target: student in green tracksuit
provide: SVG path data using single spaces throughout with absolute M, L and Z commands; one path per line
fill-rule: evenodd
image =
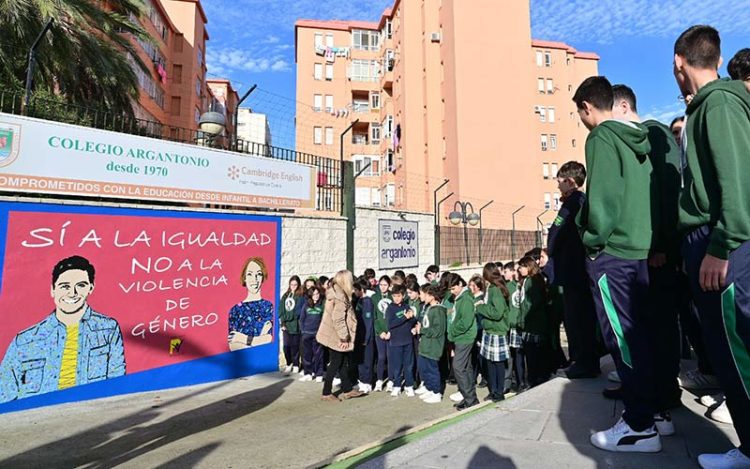
M 498 267 L 493 263 L 489 263 L 484 266 L 483 273 L 483 279 L 486 285 L 486 293 L 484 299 L 476 305 L 476 311 L 482 318 L 483 330 L 479 354 L 485 359 L 488 373 L 488 385 L 490 392 L 489 399 L 497 402 L 504 399 L 506 369 L 510 355 L 507 338 L 509 327 L 508 317 L 510 310 L 508 302 L 510 295 Z
M 279 305 L 279 319 L 280 327 L 283 333 L 283 349 L 287 365 L 285 369 L 287 373 L 291 372 L 296 373 L 300 371 L 300 342 L 301 338 L 299 324 L 299 310 L 303 303 L 303 293 L 300 279 L 296 274 L 290 278 L 287 292 L 282 296 Z
M 594 76 L 584 80 L 573 96 L 582 123 L 590 130 L 585 147 L 588 176 L 586 182 L 587 198 L 576 219 L 587 256 L 586 268 L 590 281 L 595 308 L 607 349 L 612 356 L 622 383 L 622 393 L 625 410 L 621 419 L 612 428 L 591 435 L 590 442 L 599 449 L 618 452 L 655 452 L 661 450 L 661 440 L 655 425 L 656 398 L 654 374 L 653 352 L 644 312 L 648 310 L 648 256 L 651 249 L 654 222 L 659 213 L 652 208 L 658 198 L 651 160 L 648 156 L 651 150 L 647 129 L 641 124 L 613 119 L 612 109 L 614 100 L 611 83 L 603 76 Z
M 520 292 L 518 291 L 517 276 L 517 265 L 513 262 L 508 262 L 503 267 L 502 275 L 509 293 L 508 332 L 508 344 L 510 351 L 509 367 L 511 373 L 506 374 L 506 389 L 511 389 L 519 390 L 525 381 L 525 361 L 521 360 L 519 369 L 518 351 L 522 345 L 522 337 L 518 330 L 518 321 L 520 313 Z
M 423 312 L 423 306 L 420 298 L 421 294 L 421 289 L 418 281 L 414 278 L 407 278 L 405 283 L 406 289 L 406 301 L 416 320 L 417 324 L 421 321 Z M 414 354 L 413 367 L 413 371 L 415 378 L 415 382 L 421 382 L 422 378 L 419 372 L 418 359 L 419 336 L 415 329 L 413 339 L 413 348 Z M 422 390 L 423 383 L 420 387 Z
M 682 190 L 679 202 L 679 226 L 686 235 L 682 245 L 682 252 L 693 298 L 700 317 L 707 353 L 726 398 L 726 406 L 732 419 L 740 445 L 724 454 L 701 454 L 697 460 L 703 468 L 750 468 L 750 267 L 750 173 L 748 166 L 750 151 L 750 94 L 742 81 L 719 80 L 717 70 L 722 61 L 719 32 L 709 26 L 693 26 L 681 34 L 674 45 L 674 74 L 683 96 L 694 95 L 686 110 L 686 120 L 683 138 L 683 167 Z
M 462 400 L 454 406 L 459 410 L 466 409 L 479 403 L 476 393 L 476 380 L 471 360 L 472 351 L 477 333 L 474 299 L 464 280 L 459 274 L 451 273 L 448 281 L 451 291 L 455 298 L 454 317 L 448 328 L 448 339 L 455 345 L 453 363 L 454 373 Z
M 444 386 L 439 369 L 439 362 L 444 353 L 447 327 L 447 310 L 439 303 L 442 293 L 436 285 L 428 284 L 422 291 L 422 295 L 425 301 L 425 309 L 418 327 L 420 335 L 418 364 L 420 376 L 422 377 L 426 391 L 420 397 L 425 403 L 440 403 Z
M 378 287 L 372 298 L 372 301 L 375 308 L 375 338 L 377 353 L 377 379 L 374 391 L 383 391 L 383 386 L 387 377 L 388 347 L 389 331 L 385 313 L 388 306 L 392 301 L 390 293 L 391 283 L 391 278 L 387 275 L 383 275 L 379 280 Z
M 526 360 L 527 385 L 533 387 L 545 382 L 549 377 L 549 367 L 547 362 L 550 355 L 551 342 L 550 337 L 550 322 L 548 316 L 546 282 L 536 261 L 530 257 L 523 257 L 519 262 L 520 298 L 521 296 L 518 329 L 522 335 L 522 344 L 519 355 L 519 360 Z

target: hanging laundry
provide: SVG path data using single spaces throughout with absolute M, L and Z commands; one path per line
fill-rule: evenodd
M 324 56 L 326 52 L 326 48 L 324 46 L 320 45 L 316 45 L 315 47 L 315 51 L 316 55 L 323 56 Z
M 401 128 L 400 124 L 397 124 L 395 129 L 392 134 L 392 142 L 393 150 L 396 151 L 400 144 L 401 134 Z
M 325 52 L 325 58 L 328 63 L 334 63 L 335 61 L 335 54 L 331 48 L 327 48 Z
M 162 84 L 166 84 L 167 82 L 167 73 L 162 63 L 160 61 L 157 66 L 157 72 L 160 77 Z

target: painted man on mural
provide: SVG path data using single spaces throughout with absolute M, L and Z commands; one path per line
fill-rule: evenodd
M 55 310 L 42 321 L 17 334 L 10 344 L 0 367 L 0 403 L 124 375 L 126 370 L 122 334 L 117 321 L 94 311 L 87 303 L 87 299 L 94 289 L 95 267 L 86 259 L 80 256 L 72 256 L 57 263 L 53 269 L 51 295 L 55 304 Z

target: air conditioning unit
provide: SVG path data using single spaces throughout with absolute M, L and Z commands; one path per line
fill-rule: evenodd
M 430 38 L 431 42 L 440 42 L 441 40 L 441 33 L 439 32 L 433 32 L 432 34 L 431 32 Z

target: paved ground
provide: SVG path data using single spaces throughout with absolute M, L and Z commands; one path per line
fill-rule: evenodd
M 360 465 L 364 469 L 375 469 L 395 467 L 424 468 L 601 468 L 649 468 L 670 469 L 698 467 L 696 459 L 701 452 L 725 452 L 738 442 L 731 426 L 715 423 L 702 416 L 706 409 L 695 402 L 695 395 L 683 393 L 684 408 L 672 413 L 678 434 L 663 439 L 664 451 L 654 455 L 614 454 L 601 451 L 590 445 L 589 436 L 592 432 L 609 427 L 621 413 L 623 405 L 605 400 L 599 393 L 606 383 L 606 379 L 573 381 L 559 378 L 464 420 Z
M 387 437 L 455 412 L 447 399 L 440 405 L 427 405 L 414 398 L 393 398 L 383 393 L 337 404 L 326 403 L 319 400 L 321 385 L 316 383 L 301 383 L 277 373 L 238 380 L 164 391 L 130 395 L 0 415 L 0 467 L 24 468 L 37 467 L 171 467 L 242 468 L 287 467 L 292 468 L 316 465 L 336 455 Z

